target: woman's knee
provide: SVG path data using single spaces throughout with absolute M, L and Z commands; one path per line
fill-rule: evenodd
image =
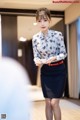
M 54 107 L 60 106 L 59 105 L 59 99 L 52 99 L 51 102 L 51 106 Z
M 51 106 L 51 99 L 46 99 L 46 106 Z

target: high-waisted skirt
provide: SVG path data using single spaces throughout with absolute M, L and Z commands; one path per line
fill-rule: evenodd
M 55 66 L 51 66 L 44 64 L 41 69 L 41 83 L 43 94 L 45 98 L 52 98 L 50 99 L 55 98 L 61 98 L 63 95 L 64 90 L 66 81 L 66 71 L 64 63 L 62 64 L 60 64 Z

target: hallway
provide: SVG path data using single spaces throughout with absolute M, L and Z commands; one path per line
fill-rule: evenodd
M 62 120 L 80 120 L 80 106 L 77 105 L 73 103 L 66 100 L 62 99 L 60 103 L 61 108 L 62 112 Z M 32 114 L 32 119 L 35 120 L 46 120 L 45 115 L 45 105 L 44 101 L 39 101 L 32 103 L 34 104 Z
M 45 115 L 45 105 L 44 98 L 42 94 L 41 88 L 36 86 L 29 86 L 29 87 L 31 91 L 31 98 L 33 102 L 32 116 L 32 120 L 46 120 Z M 68 99 L 61 99 L 60 103 L 62 114 L 62 120 L 80 120 L 80 100 Z

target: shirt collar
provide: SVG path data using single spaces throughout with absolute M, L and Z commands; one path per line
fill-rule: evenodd
M 43 35 L 45 34 L 40 31 L 40 35 L 44 38 L 44 37 L 48 37 L 50 32 L 49 28 L 46 34 L 47 35 Z

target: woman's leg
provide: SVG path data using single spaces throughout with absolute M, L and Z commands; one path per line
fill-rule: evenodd
M 46 105 L 45 110 L 46 116 L 46 120 L 53 120 L 53 110 L 51 104 L 51 99 L 47 98 L 46 100 L 45 98 Z
M 61 120 L 61 112 L 59 104 L 59 99 L 51 99 L 51 105 L 53 109 L 54 115 L 55 120 Z

